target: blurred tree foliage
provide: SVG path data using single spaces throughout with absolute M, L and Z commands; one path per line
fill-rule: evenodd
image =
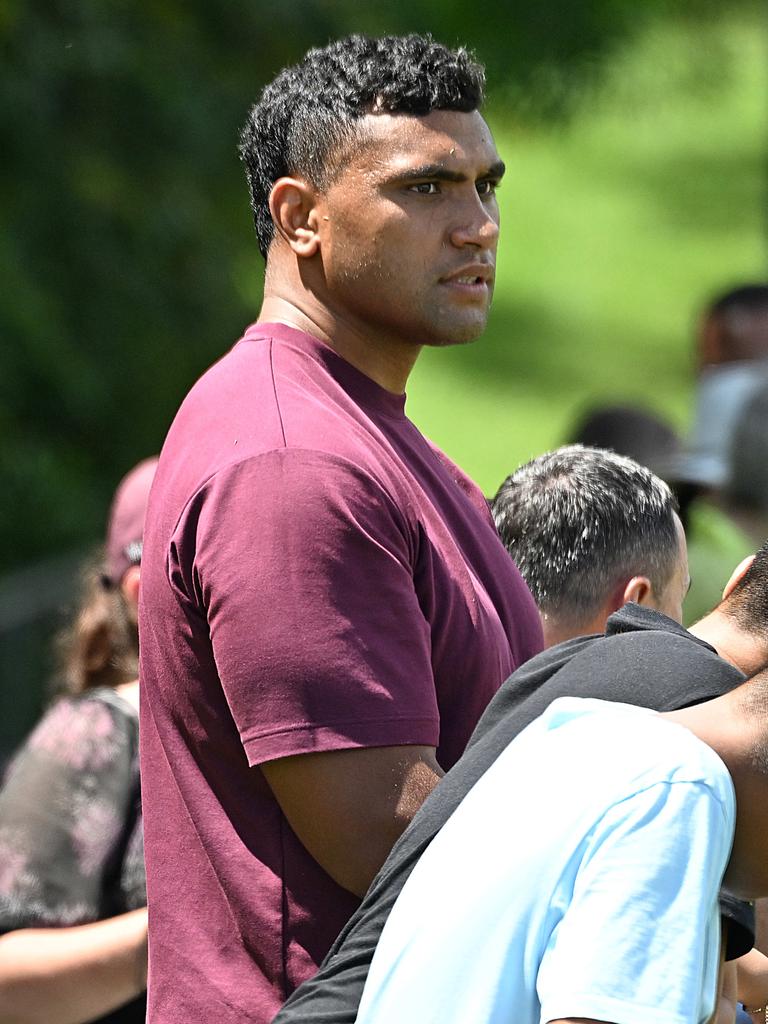
M 229 345 L 258 308 L 260 267 L 235 148 L 238 126 L 262 83 L 308 48 L 353 30 L 374 33 L 429 30 L 442 41 L 468 43 L 486 60 L 495 107 L 514 109 L 517 118 L 566 116 L 573 97 L 598 77 L 604 56 L 655 17 L 718 17 L 715 0 L 537 0 L 477 8 L 458 0 L 397 0 L 365 7 L 354 0 L 283 0 L 276 4 L 185 0 L 81 0 L 77 3 L 6 0 L 0 7 L 0 150 L 2 288 L 0 292 L 0 452 L 3 492 L 0 522 L 0 571 L 100 536 L 107 501 L 117 478 L 139 458 L 158 449 L 177 404 L 195 377 Z

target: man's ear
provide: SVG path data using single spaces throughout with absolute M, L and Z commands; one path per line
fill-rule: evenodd
M 139 589 L 141 571 L 139 565 L 131 565 L 123 576 L 120 583 L 120 587 L 126 602 L 135 616 L 138 608 Z
M 729 579 L 723 591 L 722 600 L 726 600 L 746 573 L 752 564 L 755 558 L 755 554 L 751 554 L 742 560 L 734 570 Z
M 644 576 L 633 576 L 627 583 L 623 592 L 623 603 L 634 602 L 638 604 L 644 605 L 648 604 L 653 595 L 652 587 L 649 579 Z
M 298 257 L 305 258 L 314 256 L 318 252 L 320 241 L 317 229 L 319 221 L 317 206 L 318 196 L 313 187 L 300 179 L 284 177 L 277 180 L 273 186 L 269 198 L 269 208 L 276 230 Z

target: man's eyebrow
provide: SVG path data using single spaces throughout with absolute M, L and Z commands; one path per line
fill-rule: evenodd
M 403 183 L 421 181 L 426 179 L 459 183 L 470 180 L 470 176 L 463 172 L 451 170 L 441 163 L 433 163 L 414 168 L 410 168 L 402 172 L 393 174 L 387 183 Z M 505 172 L 505 165 L 503 161 L 499 160 L 472 179 L 479 181 L 491 179 L 499 180 Z

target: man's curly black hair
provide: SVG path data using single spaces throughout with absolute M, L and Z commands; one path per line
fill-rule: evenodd
M 483 103 L 484 70 L 464 48 L 452 50 L 424 35 L 373 37 L 354 35 L 337 41 L 322 49 L 311 49 L 297 65 L 284 69 L 263 91 L 257 103 L 251 109 L 240 136 L 240 154 L 245 166 L 259 248 L 264 258 L 275 233 L 267 200 L 274 182 L 284 175 L 301 176 L 320 189 L 327 188 L 339 166 L 339 149 L 354 136 L 355 122 L 369 113 L 386 112 L 424 116 L 435 110 L 471 112 Z

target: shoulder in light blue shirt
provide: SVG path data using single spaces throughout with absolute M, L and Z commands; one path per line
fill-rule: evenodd
M 731 779 L 718 755 L 686 729 L 644 709 L 594 700 L 562 698 L 521 733 L 479 780 L 420 859 L 393 908 L 377 947 L 360 1007 L 357 1024 L 535 1024 L 574 1016 L 625 1024 L 703 1024 L 714 1009 L 720 930 L 717 896 L 733 838 L 736 805 Z

